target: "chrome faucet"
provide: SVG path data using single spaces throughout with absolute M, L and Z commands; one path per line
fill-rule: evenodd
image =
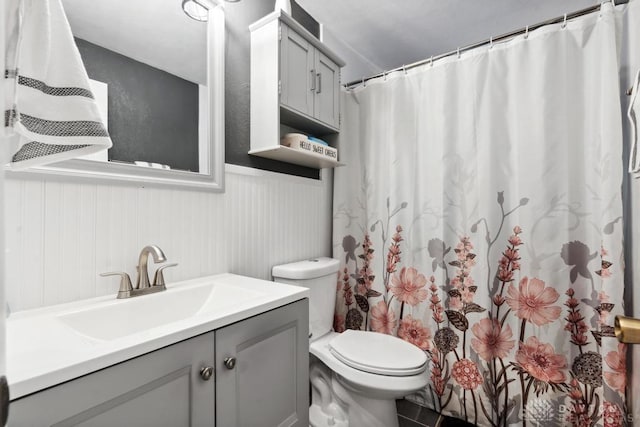
M 143 248 L 140 253 L 137 269 L 138 275 L 136 283 L 136 289 L 144 289 L 150 287 L 148 271 L 148 258 L 150 253 L 152 255 L 155 263 L 161 263 L 166 261 L 166 258 L 162 250 L 157 245 L 148 245 Z
M 167 268 L 177 266 L 177 263 L 166 264 L 158 268 L 155 273 L 153 284 L 150 284 L 148 270 L 148 258 L 151 253 L 155 263 L 161 263 L 166 261 L 166 257 L 161 249 L 155 245 L 148 245 L 143 248 L 139 256 L 138 266 L 136 268 L 138 275 L 135 288 L 132 285 L 129 275 L 124 272 L 113 272 L 101 273 L 100 276 L 111 276 L 116 275 L 121 277 L 120 286 L 117 297 L 119 299 L 127 298 L 156 292 L 166 290 L 165 281 L 163 271 Z

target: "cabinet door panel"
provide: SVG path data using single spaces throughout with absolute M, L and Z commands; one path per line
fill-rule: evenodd
M 314 105 L 314 94 L 312 87 L 314 72 L 314 56 L 315 48 L 302 37 L 285 25 L 281 25 L 281 65 L 280 69 L 281 93 L 280 102 L 284 105 L 299 112 L 312 116 Z
M 189 426 L 190 408 L 189 401 L 184 397 L 189 396 L 190 388 L 190 368 L 184 368 L 137 389 L 97 406 L 61 422 L 55 424 L 54 427 L 80 426 L 85 427 L 95 427 L 132 425 L 135 419 L 135 426 Z
M 216 363 L 218 374 L 216 384 L 217 399 L 216 425 L 228 427 L 247 427 L 308 426 L 308 300 L 304 300 L 221 329 L 216 332 Z M 227 369 L 223 363 L 227 357 L 234 357 L 237 365 L 232 369 Z
M 339 102 L 340 68 L 330 59 L 320 51 L 316 51 L 316 58 L 315 62 L 316 78 L 315 104 L 314 107 L 315 117 L 325 123 L 337 128 L 339 127 Z
M 200 367 L 214 365 L 214 333 L 208 333 L 136 358 L 17 400 L 12 403 L 9 423 L 12 427 L 65 426 L 101 427 L 106 426 L 212 426 L 215 418 L 215 389 L 214 380 L 204 381 L 200 378 Z

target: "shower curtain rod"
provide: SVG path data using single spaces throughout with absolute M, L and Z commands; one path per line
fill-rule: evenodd
M 387 71 L 376 74 L 372 76 L 349 82 L 343 86 L 347 89 L 364 83 L 370 80 L 382 77 L 394 72 L 405 71 L 429 63 L 454 55 L 458 55 L 464 52 L 483 46 L 507 40 L 545 26 L 559 23 L 601 10 L 602 4 L 611 2 L 615 6 L 628 3 L 630 0 L 610 0 L 597 5 L 570 13 L 532 25 L 473 44 L 445 53 L 425 59 Z

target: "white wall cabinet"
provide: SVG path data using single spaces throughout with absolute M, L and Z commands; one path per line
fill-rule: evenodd
M 193 427 L 208 426 L 233 427 L 308 426 L 308 300 L 304 299 L 222 328 L 172 345 L 133 359 L 11 402 L 9 423 L 12 427 L 65 426 L 100 427 L 105 426 Z M 210 377 L 202 370 L 212 368 Z
M 251 149 L 250 154 L 317 168 L 337 166 L 338 162 L 332 159 L 325 159 L 280 146 L 280 138 L 283 133 L 300 132 L 333 141 L 340 128 L 340 68 L 346 64 L 322 43 L 283 11 L 276 11 L 250 26 L 251 36 Z
M 318 120 L 324 124 L 331 130 L 339 130 L 339 99 L 340 67 L 328 56 L 302 36 L 296 30 L 281 22 L 280 31 L 280 103 L 281 107 Z

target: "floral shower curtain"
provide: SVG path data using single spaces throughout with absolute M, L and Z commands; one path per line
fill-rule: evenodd
M 334 329 L 361 329 L 396 335 L 426 351 L 429 357 L 429 385 L 413 397 L 436 410 L 482 426 L 529 425 L 615 426 L 625 424 L 626 351 L 613 334 L 613 316 L 623 311 L 622 147 L 615 10 L 607 3 L 600 12 L 562 25 L 548 26 L 514 40 L 380 79 L 344 94 L 340 152 L 348 166 L 335 170 L 334 199 L 334 257 L 342 261 Z

